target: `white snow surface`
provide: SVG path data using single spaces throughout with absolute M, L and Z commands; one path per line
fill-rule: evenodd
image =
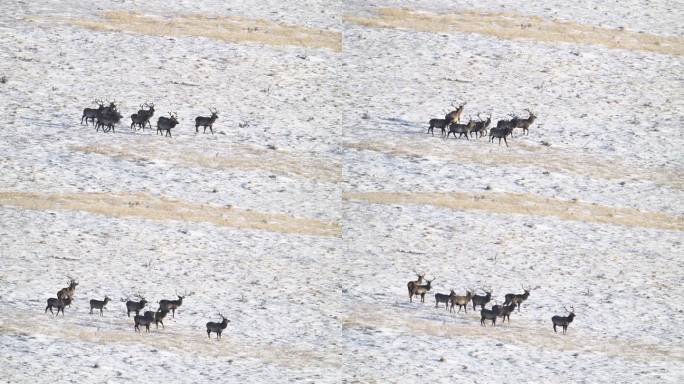
M 343 20 L 344 15 L 372 15 L 378 7 L 402 6 L 439 13 L 461 9 L 503 11 L 681 37 L 683 5 L 668 1 L 489 1 L 276 1 L 7 1 L 0 16 L 0 96 L 0 191 L 49 194 L 142 193 L 198 204 L 306 218 L 341 226 L 338 237 L 215 225 L 211 223 L 111 215 L 72 209 L 28 209 L 0 200 L 0 381 L 9 383 L 232 382 L 401 383 L 684 382 L 684 267 L 681 230 L 568 220 L 550 215 L 455 209 L 431 204 L 378 204 L 343 197 L 351 192 L 422 192 L 520 193 L 663 214 L 682 223 L 684 59 L 680 56 L 588 45 L 501 39 L 472 33 L 433 33 L 366 27 Z M 104 10 L 129 10 L 163 17 L 193 13 L 266 20 L 342 32 L 343 50 L 224 42 L 203 37 L 153 36 L 127 32 L 99 31 L 44 20 L 52 16 L 97 19 Z M 425 134 L 428 119 L 438 117 L 456 100 L 467 100 L 465 116 L 491 112 L 495 121 L 530 107 L 539 117 L 526 137 L 517 133 L 507 147 L 482 140 L 445 140 Z M 450 313 L 434 307 L 433 293 L 491 286 L 499 304 L 506 293 L 518 293 L 522 284 L 535 288 L 510 323 L 481 327 L 478 312 Z M 163 328 L 136 334 L 120 299 L 141 292 L 155 310 L 158 300 L 174 298 L 175 291 L 193 292 Z M 182 119 L 171 139 L 128 128 L 129 116 L 146 100 L 155 102 L 158 116 L 175 110 Z M 80 124 L 81 111 L 99 97 L 120 100 L 124 118 L 114 133 L 102 133 Z M 67 274 L 79 280 L 74 303 L 59 318 L 44 312 L 46 299 L 65 286 Z M 436 279 L 425 303 L 408 301 L 406 284 L 417 269 Z M 210 107 L 220 110 L 214 135 L 194 133 L 193 119 Z M 566 335 L 553 333 L 550 318 L 572 304 L 577 314 Z M 177 161 L 188 153 L 232 159 L 235 167 Z M 220 340 L 206 338 L 205 322 L 218 320 L 219 311 L 231 321 Z M 300 157 L 310 172 L 285 172 L 267 162 Z M 89 298 L 112 297 L 103 317 L 89 314 Z M 316 177 L 324 167 L 339 167 L 340 177 Z M 134 156 L 78 149 L 115 147 Z

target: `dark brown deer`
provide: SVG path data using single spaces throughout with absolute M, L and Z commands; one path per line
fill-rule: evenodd
M 414 285 L 412 292 L 409 293 L 410 301 L 411 303 L 412 301 L 412 297 L 420 295 L 421 299 L 421 302 L 425 302 L 424 301 L 425 294 L 431 290 L 431 283 L 435 280 L 434 276 L 432 280 L 427 280 L 426 278 L 427 284 L 423 285 L 417 285 L 419 284 Z
M 436 127 L 441 129 L 441 136 L 444 136 L 446 132 L 446 128 L 454 121 L 450 118 L 447 118 L 443 119 L 430 119 L 429 122 L 429 127 L 427 131 L 427 133 L 432 133 L 432 136 L 434 136 L 434 128 Z
M 176 291 L 177 300 L 159 300 L 159 310 L 164 310 L 172 312 L 172 317 L 175 318 L 175 310 L 183 304 L 183 300 L 184 298 L 192 295 L 193 293 L 184 292 L 182 296 L 177 294 Z
M 481 311 L 481 326 L 486 326 L 485 322 L 486 320 L 490 320 L 492 322 L 492 326 L 495 326 L 496 320 L 497 317 L 501 317 L 500 316 L 502 308 L 501 306 L 495 306 L 491 308 L 493 309 L 488 309 L 482 308 Z
M 94 299 L 91 299 L 89 303 L 90 303 L 90 314 L 93 314 L 93 309 L 99 309 L 100 311 L 101 316 L 103 316 L 103 309 L 111 299 L 107 296 L 106 295 L 102 301 Z
M 517 123 L 517 118 L 513 118 L 512 120 L 499 120 L 495 128 L 490 129 L 489 136 L 489 142 L 493 142 L 494 139 L 497 138 L 499 139 L 499 146 L 502 138 L 508 148 L 506 137 L 510 135 L 515 127 Z
M 486 120 L 482 120 L 478 113 L 478 117 L 480 120 L 475 122 L 474 126 L 471 130 L 470 132 L 471 134 L 471 138 L 473 133 L 475 134 L 476 138 L 479 138 L 485 135 L 491 122 L 491 115 L 490 113 Z
M 445 310 L 448 310 L 449 304 L 451 300 L 452 297 L 456 295 L 454 290 L 452 289 L 449 295 L 437 293 L 435 294 L 435 298 L 436 302 L 435 307 L 436 309 L 439 305 L 439 303 L 445 303 Z
M 505 300 L 504 305 L 512 304 L 516 304 L 518 309 L 518 312 L 520 312 L 520 307 L 523 302 L 527 300 L 530 294 L 531 288 L 525 288 L 523 285 L 522 288 L 524 292 L 523 294 L 514 294 L 510 293 L 505 295 Z
M 563 329 L 563 334 L 566 334 L 567 329 L 569 325 L 573 320 L 575 316 L 574 311 L 574 307 L 571 306 L 571 310 L 567 310 L 564 305 L 564 310 L 570 314 L 567 316 L 552 316 L 552 320 L 554 332 L 556 333 L 556 327 L 560 325 Z
M 135 312 L 135 315 L 138 315 L 140 311 L 144 308 L 147 303 L 147 300 L 143 297 L 139 295 L 135 295 L 141 300 L 137 302 L 130 300 L 127 297 L 126 299 L 122 298 L 121 301 L 126 303 L 127 313 L 128 317 L 130 317 L 130 312 Z
M 206 324 L 207 334 L 209 339 L 210 337 L 211 332 L 213 332 L 217 334 L 217 339 L 221 338 L 222 331 L 227 327 L 227 324 L 231 321 L 227 319 L 220 313 L 218 314 L 222 319 L 223 320 L 219 323 L 215 322 L 207 322 Z
M 469 134 L 471 130 L 475 127 L 476 122 L 471 119 L 467 124 L 462 124 L 454 122 L 449 125 L 449 131 L 446 136 L 447 139 L 451 133 L 456 139 L 456 133 L 459 133 L 459 138 L 463 136 L 469 141 Z
M 415 281 L 410 281 L 407 283 L 408 293 L 411 300 L 413 289 L 416 285 L 421 285 L 423 282 L 425 276 L 425 272 L 421 273 L 419 273 L 414 270 L 414 272 L 417 276 L 419 278 Z
M 45 309 L 46 314 L 48 308 L 53 315 L 54 313 L 52 309 L 53 308 L 57 309 L 56 317 L 61 311 L 64 317 L 64 308 L 71 305 L 72 299 L 69 297 L 67 297 L 63 299 L 57 298 L 51 298 L 47 299 L 47 305 Z
M 472 297 L 473 311 L 475 311 L 477 305 L 481 306 L 481 309 L 484 309 L 485 305 L 491 301 L 491 296 L 492 292 L 493 292 L 491 288 L 487 288 L 489 289 L 484 289 L 482 290 L 486 293 L 485 294 L 484 296 L 478 295 L 473 295 Z
M 153 318 L 156 326 L 156 329 L 158 329 L 158 325 L 161 323 L 162 327 L 165 328 L 164 323 L 163 325 L 163 320 L 166 316 L 168 314 L 168 310 L 161 309 L 155 312 L 151 311 L 145 311 L 144 316 Z
M 167 137 L 171 137 L 171 129 L 175 127 L 178 123 L 177 113 L 168 112 L 170 117 L 160 116 L 157 123 L 157 134 L 161 134 L 163 135 L 165 131 Z
M 458 312 L 460 312 L 461 308 L 463 308 L 466 314 L 467 312 L 467 306 L 470 301 L 472 297 L 472 290 L 468 289 L 466 291 L 466 295 L 464 296 L 460 296 L 456 295 L 451 298 L 451 301 L 450 312 L 452 312 L 455 305 L 459 306 Z
M 198 133 L 199 126 L 203 126 L 203 133 L 205 133 L 208 126 L 213 135 L 213 124 L 218 118 L 218 112 L 209 107 L 210 113 L 211 111 L 211 116 L 207 117 L 200 116 L 196 117 L 195 121 L 196 125 L 196 133 Z
M 507 306 L 506 305 L 498 306 L 500 305 L 496 305 L 492 308 L 500 311 L 500 312 L 498 316 L 503 318 L 502 322 L 505 322 L 507 318 L 509 323 L 510 323 L 510 314 L 515 310 L 516 306 L 516 304 L 511 304 Z
M 514 129 L 516 128 L 520 128 L 522 129 L 524 134 L 527 135 L 528 133 L 528 129 L 537 117 L 533 112 L 528 109 L 524 110 L 528 112 L 529 115 L 528 118 L 524 119 L 519 118 L 515 119 L 515 125 Z
M 85 118 L 85 120 L 86 125 L 88 124 L 88 120 L 91 120 L 95 125 L 95 120 L 98 115 L 105 107 L 105 103 L 103 100 L 99 99 L 94 101 L 96 102 L 94 103 L 98 104 L 98 108 L 85 108 L 83 111 L 82 120 L 81 118 L 81 123 L 82 125 Z
M 146 327 L 146 332 L 150 333 L 149 332 L 149 329 L 151 324 L 154 320 L 154 313 L 150 311 L 149 311 L 142 315 L 135 315 L 134 318 L 134 329 L 136 332 L 140 332 L 140 328 L 139 328 L 141 325 Z
M 72 299 L 75 293 L 76 286 L 78 285 L 78 282 L 74 279 L 68 276 L 66 277 L 70 280 L 68 282 L 68 286 L 59 290 L 57 293 L 57 298 L 60 299 L 64 300 L 68 298 L 68 299 Z

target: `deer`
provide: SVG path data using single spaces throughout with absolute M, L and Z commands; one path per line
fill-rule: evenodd
M 150 333 L 149 332 L 149 329 L 151 324 L 154 320 L 154 313 L 150 311 L 149 311 L 142 315 L 137 315 L 137 313 L 134 317 L 134 329 L 136 332 L 140 332 L 140 328 L 138 328 L 142 325 L 146 327 L 146 332 Z
M 524 109 L 529 114 L 528 118 L 524 119 L 519 118 L 515 119 L 515 126 L 513 129 L 517 128 L 521 128 L 522 129 L 524 134 L 527 135 L 528 133 L 528 129 L 537 117 L 533 112 L 528 109 Z
M 182 296 L 177 294 L 176 291 L 177 300 L 159 300 L 159 310 L 172 311 L 172 317 L 175 318 L 175 310 L 182 305 L 184 298 L 192 295 L 193 293 L 184 292 Z
M 472 297 L 473 311 L 475 311 L 477 305 L 481 306 L 481 309 L 484 309 L 485 305 L 491 301 L 491 296 L 492 292 L 493 292 L 491 288 L 487 288 L 489 289 L 481 289 L 485 292 L 485 296 L 477 295 L 473 295 Z
M 415 285 L 421 285 L 425 276 L 425 272 L 421 273 L 419 273 L 414 270 L 414 272 L 417 276 L 419 278 L 415 281 L 409 281 L 407 284 L 408 291 L 410 300 L 412 296 L 412 292 Z
M 508 148 L 506 137 L 512 134 L 514 128 L 517 123 L 517 118 L 514 117 L 512 120 L 498 120 L 496 128 L 490 129 L 489 136 L 489 142 L 493 142 L 494 139 L 497 138 L 499 139 L 499 146 L 502 138 Z
M 104 300 L 100 301 L 101 300 L 91 299 L 90 302 L 90 314 L 93 314 L 93 309 L 99 309 L 100 311 L 100 315 L 103 316 L 103 309 L 111 299 L 107 296 L 105 294 Z
M 429 122 L 429 127 L 427 131 L 427 133 L 432 133 L 432 136 L 434 136 L 434 128 L 436 127 L 441 129 L 441 136 L 444 136 L 446 132 L 446 128 L 453 122 L 453 119 L 448 117 L 444 119 L 430 119 Z
M 119 112 L 115 101 L 111 101 L 108 106 L 103 108 L 97 115 L 97 121 L 95 125 L 97 131 L 99 131 L 99 127 L 103 128 L 103 132 L 109 132 L 111 129 L 115 134 L 114 125 L 119 122 L 122 116 Z
M 168 112 L 170 117 L 160 116 L 157 123 L 157 133 L 162 135 L 165 130 L 166 132 L 166 136 L 171 138 L 171 129 L 175 127 L 178 124 L 177 113 L 173 112 Z
M 131 130 L 137 125 L 144 130 L 145 126 L 148 125 L 151 127 L 150 119 L 154 113 L 154 103 L 145 103 L 140 105 L 140 110 L 136 113 L 130 116 L 132 121 L 131 124 Z M 150 109 L 143 109 L 147 107 Z
M 211 332 L 213 332 L 217 334 L 217 339 L 221 338 L 222 331 L 227 327 L 227 324 L 231 321 L 227 319 L 220 313 L 218 314 L 222 319 L 223 320 L 219 323 L 215 322 L 207 322 L 206 324 L 207 334 L 209 339 L 210 337 Z
M 476 122 L 471 119 L 467 124 L 462 124 L 454 122 L 449 125 L 449 131 L 446 136 L 447 139 L 451 133 L 454 137 L 456 139 L 456 133 L 459 133 L 459 138 L 463 136 L 469 140 L 468 136 L 470 132 L 475 126 Z
M 69 299 L 73 298 L 75 291 L 76 287 L 78 284 L 78 282 L 72 278 L 68 276 L 66 277 L 69 279 L 68 283 L 68 287 L 67 287 L 60 289 L 57 293 L 57 298 L 60 299 L 64 300 L 68 298 Z M 70 305 L 70 301 L 68 305 L 69 307 Z
M 145 306 L 147 304 L 147 300 L 143 297 L 139 295 L 135 295 L 141 300 L 137 302 L 128 299 L 128 298 L 123 299 L 122 297 L 121 302 L 126 302 L 127 314 L 129 318 L 131 312 L 135 312 L 135 315 L 138 315 L 140 310 L 142 310 Z
M 414 295 L 416 296 L 420 295 L 421 298 L 421 302 L 424 302 L 424 298 L 426 293 L 431 290 L 431 283 L 435 280 L 434 276 L 432 280 L 427 280 L 426 278 L 427 284 L 423 285 L 417 285 L 419 284 L 414 285 L 413 289 L 409 294 L 410 300 L 412 303 L 412 298 Z
M 81 121 L 81 125 L 83 124 L 84 118 L 87 126 L 89 118 L 95 125 L 95 120 L 99 113 L 105 108 L 104 101 L 100 99 L 96 99 L 94 103 L 98 104 L 98 108 L 84 108 L 83 113 Z
M 155 323 L 156 327 L 158 330 L 158 326 L 161 322 L 163 328 L 165 328 L 164 324 L 163 323 L 163 319 L 165 318 L 169 311 L 165 309 L 160 309 L 155 312 L 151 311 L 146 311 L 144 312 L 144 316 L 152 318 Z
M 450 112 L 445 115 L 445 120 L 449 120 L 452 122 L 460 123 L 460 118 L 464 109 L 464 106 L 468 103 L 464 102 L 459 106 L 457 108 L 452 102 L 451 106 L 456 109 Z
M 498 317 L 500 317 L 502 307 L 497 305 L 497 306 L 492 307 L 492 309 L 486 309 L 483 307 L 480 312 L 481 314 L 481 326 L 486 326 L 485 321 L 487 320 L 491 320 L 492 324 L 492 326 L 495 326 L 497 316 Z
M 516 304 L 518 309 L 518 312 L 520 312 L 520 307 L 523 302 L 527 300 L 530 294 L 531 288 L 526 288 L 523 286 L 521 286 L 524 292 L 523 294 L 514 294 L 510 293 L 505 295 L 505 300 L 504 305 L 512 304 Z
M 452 289 L 449 295 L 437 293 L 435 295 L 436 305 L 435 303 L 435 308 L 438 308 L 440 302 L 441 303 L 445 303 L 445 310 L 448 310 L 449 305 L 449 301 L 450 303 L 452 297 L 456 295 L 454 290 Z
M 557 315 L 552 317 L 553 328 L 555 333 L 557 333 L 556 328 L 557 326 L 561 326 L 563 329 L 562 333 L 565 334 L 569 325 L 573 320 L 575 316 L 574 309 L 571 305 L 571 310 L 567 310 L 564 305 L 564 310 L 570 314 L 567 316 L 559 316 Z
M 496 305 L 492 308 L 499 310 L 499 314 L 498 316 L 503 318 L 503 323 L 507 318 L 509 323 L 510 323 L 510 314 L 515 310 L 516 306 L 516 304 L 511 304 L 507 306 L 506 305 L 498 306 L 500 305 Z
M 196 133 L 198 133 L 198 127 L 202 125 L 204 129 L 202 133 L 206 133 L 207 126 L 213 135 L 213 124 L 218 118 L 218 111 L 209 108 L 210 113 L 211 111 L 211 116 L 209 117 L 198 116 L 195 120 L 196 129 Z
M 489 114 L 486 120 L 483 120 L 479 113 L 477 117 L 481 120 L 475 122 L 474 126 L 471 130 L 470 132 L 472 138 L 472 134 L 475 133 L 476 138 L 479 138 L 485 135 L 491 122 L 491 114 Z
M 64 317 L 64 308 L 71 305 L 72 299 L 71 297 L 61 298 L 57 298 L 47 298 L 47 305 L 45 309 L 46 314 L 48 308 L 53 315 L 54 313 L 52 308 L 56 308 L 57 312 L 56 317 L 59 313 L 61 311 Z
M 459 305 L 459 309 L 458 312 L 460 312 L 461 308 L 463 308 L 466 314 L 467 312 L 467 305 L 470 301 L 472 297 L 472 290 L 468 289 L 466 289 L 466 295 L 464 296 L 460 296 L 456 295 L 451 298 L 451 301 L 450 312 L 452 312 L 455 305 Z

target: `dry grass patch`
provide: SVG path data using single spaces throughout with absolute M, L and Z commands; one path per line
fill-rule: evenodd
M 339 224 L 332 222 L 325 222 L 313 219 L 294 217 L 286 214 L 258 212 L 207 204 L 201 204 L 141 193 L 86 193 L 54 194 L 23 192 L 0 192 L 0 206 L 10 206 L 35 210 L 75 210 L 115 217 L 132 217 L 155 220 L 175 220 L 193 222 L 205 222 L 220 226 L 295 234 L 322 236 L 341 236 L 341 231 Z
M 572 325 L 568 331 L 573 337 L 560 337 L 552 332 L 551 324 L 542 332 L 537 329 L 517 326 L 511 324 L 482 327 L 475 318 L 471 324 L 451 324 L 440 321 L 417 320 L 406 317 L 405 313 L 396 312 L 390 313 L 379 311 L 375 308 L 366 305 L 349 313 L 342 320 L 343 325 L 348 328 L 375 329 L 389 329 L 393 332 L 404 332 L 411 335 L 425 335 L 456 339 L 466 337 L 492 339 L 514 345 L 528 345 L 541 348 L 563 351 L 576 351 L 603 354 L 609 356 L 627 359 L 634 361 L 665 361 L 680 362 L 684 361 L 684 350 L 681 346 L 653 344 L 629 340 L 607 340 L 599 339 L 573 331 Z
M 376 17 L 346 16 L 346 20 L 366 27 L 395 28 L 409 29 L 424 32 L 456 32 L 477 33 L 507 39 L 530 39 L 545 42 L 556 42 L 598 45 L 613 48 L 648 51 L 674 55 L 684 55 L 684 38 L 673 36 L 662 36 L 619 29 L 600 27 L 572 22 L 567 22 L 511 13 L 500 13 L 469 10 L 447 13 L 436 13 L 400 8 L 380 8 Z
M 435 145 L 434 141 L 403 141 L 397 140 L 392 142 L 378 141 L 370 141 L 342 144 L 349 149 L 375 151 L 405 157 L 435 157 L 443 160 L 497 167 L 502 165 L 523 167 L 532 166 L 555 172 L 563 172 L 609 180 L 622 179 L 638 179 L 679 190 L 684 190 L 684 174 L 681 170 L 664 168 L 641 169 L 616 159 L 552 148 L 515 143 L 515 148 L 502 150 L 498 145 L 490 145 L 490 148 L 463 146 L 459 146 L 457 151 L 450 143 L 443 145 Z
M 128 143 L 124 146 L 120 145 L 101 145 L 73 146 L 72 149 L 81 152 L 98 154 L 125 160 L 143 160 L 158 159 L 183 166 L 198 166 L 216 169 L 238 169 L 248 171 L 260 171 L 314 180 L 324 182 L 339 182 L 342 178 L 342 167 L 340 162 L 329 158 L 325 159 L 300 153 L 280 150 L 273 150 L 241 145 L 231 145 L 227 150 L 222 148 L 220 153 L 209 150 L 202 152 L 185 149 L 175 152 L 173 147 L 160 148 L 142 143 Z
M 572 200 L 566 200 L 530 194 L 516 193 L 478 193 L 456 192 L 348 192 L 343 194 L 343 199 L 382 204 L 417 205 L 430 205 L 452 209 L 484 211 L 499 214 L 517 214 L 547 216 L 557 217 L 563 220 L 590 222 L 604 224 L 614 224 L 628 226 L 680 231 L 684 230 L 684 217 L 655 212 L 646 212 L 628 208 L 619 208 Z
M 89 327 L 73 324 L 66 327 L 53 322 L 37 322 L 21 315 L 21 319 L 0 320 L 0 334 L 44 335 L 64 341 L 88 342 L 101 344 L 118 343 L 133 345 L 143 345 L 164 350 L 172 350 L 192 354 L 200 354 L 205 358 L 209 357 L 217 359 L 253 359 L 288 368 L 301 369 L 314 367 L 323 368 L 335 368 L 339 366 L 338 355 L 327 355 L 322 351 L 310 350 L 271 343 L 267 345 L 252 341 L 247 345 L 243 341 L 236 339 L 226 332 L 222 335 L 221 342 L 208 342 L 202 331 L 197 334 L 190 334 L 175 330 L 173 337 L 143 337 L 138 333 L 134 332 L 132 321 L 111 321 L 109 329 Z
M 47 19 L 100 31 L 118 31 L 131 32 L 159 36 L 201 36 L 232 43 L 249 42 L 271 45 L 287 45 L 329 49 L 339 52 L 342 48 L 342 36 L 340 32 L 313 28 L 295 25 L 287 25 L 263 19 L 251 19 L 235 16 L 226 16 L 208 17 L 201 15 L 184 15 L 172 17 L 166 17 L 142 14 L 137 12 L 123 11 L 104 11 L 101 19 L 83 19 L 63 17 L 52 17 Z

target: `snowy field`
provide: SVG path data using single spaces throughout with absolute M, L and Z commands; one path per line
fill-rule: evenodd
M 684 295 L 684 156 L 684 28 L 681 5 L 668 1 L 568 2 L 382 1 L 327 2 L 105 1 L 7 1 L 0 16 L 0 201 L 0 383 L 188 382 L 443 383 L 684 382 L 684 311 L 678 299 Z M 494 121 L 531 109 L 538 117 L 525 137 L 517 130 L 508 147 L 477 139 L 444 139 L 426 134 L 428 119 L 439 118 L 456 102 L 467 102 L 462 119 L 491 113 Z M 479 312 L 451 313 L 434 307 L 434 294 L 491 286 L 499 304 L 507 293 L 521 293 L 521 285 L 533 287 L 529 298 L 507 323 L 481 327 Z M 193 292 L 164 327 L 137 334 L 120 298 L 143 294 L 154 311 L 160 299 L 174 299 L 174 292 Z M 144 101 L 155 102 L 156 117 L 175 111 L 181 119 L 171 138 L 129 129 L 130 117 Z M 96 97 L 119 101 L 124 118 L 112 134 L 79 124 L 83 107 L 93 107 Z M 44 312 L 46 300 L 67 284 L 67 275 L 79 280 L 73 304 L 59 318 Z M 418 269 L 435 281 L 424 303 L 408 301 L 406 285 Z M 565 335 L 553 333 L 550 316 L 564 314 L 563 306 L 574 306 L 577 316 Z M 210 106 L 220 112 L 212 134 L 194 134 L 194 116 L 208 115 Z M 205 322 L 219 320 L 219 311 L 231 321 L 220 340 L 206 338 Z M 112 297 L 102 317 L 89 314 L 89 299 Z

